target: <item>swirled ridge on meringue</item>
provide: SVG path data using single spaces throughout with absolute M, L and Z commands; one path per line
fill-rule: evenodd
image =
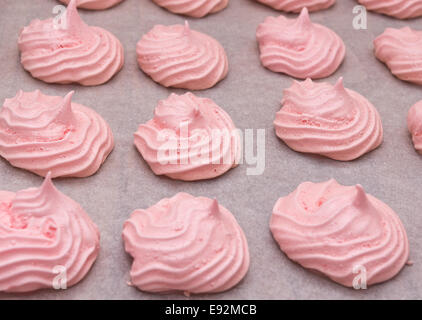
M 227 56 L 222 46 L 213 38 L 205 34 L 190 29 L 186 21 L 185 26 L 179 25 L 173 25 L 169 26 L 157 25 L 140 39 L 137 45 L 136 51 L 140 68 L 156 82 L 166 87 L 170 87 L 181 88 L 191 90 L 201 90 L 210 88 L 226 77 L 228 70 L 228 61 Z
M 309 78 L 315 79 L 327 77 L 335 72 L 341 64 L 345 56 L 345 47 L 341 38 L 333 31 L 324 26 L 312 23 L 307 10 L 305 7 L 297 19 L 288 19 L 283 16 L 275 17 L 267 17 L 264 22 L 259 25 L 257 29 L 256 35 L 260 50 L 260 58 L 263 66 L 274 72 L 284 73 L 294 77 L 302 79 Z
M 422 31 L 412 29 L 408 27 L 399 29 L 387 28 L 384 32 L 374 40 L 375 52 L 376 57 L 381 61 L 386 64 L 393 74 L 399 79 L 417 84 L 422 86 Z
M 359 3 L 365 6 L 367 10 L 374 11 L 380 13 L 400 19 L 408 19 L 417 17 L 422 16 L 422 0 L 358 0 Z
M 13 166 L 27 170 L 44 177 L 50 170 L 53 177 L 85 177 L 94 174 L 99 168 L 112 150 L 114 145 L 113 135 L 110 128 L 103 118 L 93 110 L 82 105 L 71 102 L 73 91 L 64 97 L 44 95 L 38 90 L 33 92 L 26 92 L 20 91 L 13 99 L 6 99 L 0 113 L 0 155 L 10 162 Z
M 161 6 L 174 13 L 193 17 L 200 18 L 212 13 L 215 13 L 222 10 L 227 7 L 229 0 L 166 0 L 153 0 L 157 5 Z
M 397 214 L 383 202 L 365 192 L 360 185 L 354 186 L 342 186 L 334 180 L 321 183 L 304 182 L 293 193 L 279 199 L 274 207 L 270 225 L 273 236 L 280 246 L 281 250 L 292 260 L 307 268 L 321 273 L 336 282 L 348 287 L 352 287 L 354 278 L 365 268 L 367 285 L 378 283 L 388 280 L 396 275 L 408 261 L 409 251 L 409 246 L 406 232 Z
M 408 113 L 407 121 L 409 132 L 411 133 L 415 149 L 420 153 L 422 154 L 422 101 L 419 101 L 419 102 L 412 106 Z
M 99 85 L 108 81 L 122 68 L 124 61 L 123 47 L 118 39 L 108 31 L 99 27 L 89 26 L 82 21 L 77 12 L 76 2 L 72 0 L 67 8 L 66 19 L 62 21 L 62 25 L 58 24 L 52 19 L 32 21 L 29 26 L 24 27 L 19 37 L 18 44 L 21 55 L 21 62 L 23 66 L 33 77 L 48 83 L 57 83 L 61 84 L 76 83 L 88 86 Z
M 135 259 L 130 273 L 132 285 L 143 291 L 165 293 L 169 292 L 202 293 L 214 293 L 228 290 L 240 282 L 247 273 L 249 266 L 249 254 L 247 242 L 244 234 L 233 215 L 225 208 L 218 204 L 217 200 L 203 197 L 195 197 L 186 193 L 178 193 L 174 197 L 163 199 L 153 206 L 144 210 L 135 210 L 125 223 L 123 233 L 126 251 Z
M 296 12 L 294 13 L 300 12 L 303 8 L 307 8 L 308 11 L 317 11 L 321 10 L 326 9 L 332 6 L 336 3 L 336 0 L 256 0 L 259 2 L 269 6 L 277 10 L 288 12 Z
M 165 175 L 174 179 L 189 181 L 214 178 L 221 175 L 238 164 L 241 150 L 240 137 L 236 128 L 229 115 L 210 99 L 198 97 L 191 93 L 181 95 L 171 94 L 167 99 L 159 101 L 154 113 L 154 118 L 146 123 L 140 125 L 134 136 L 134 142 L 138 150 L 156 175 Z
M 374 106 L 365 98 L 356 92 L 345 88 L 341 77 L 335 86 L 325 83 L 316 83 L 309 79 L 303 82 L 294 81 L 293 85 L 284 91 L 281 110 L 277 112 L 274 124 L 277 136 L 281 139 L 291 148 L 296 151 L 308 153 L 319 154 L 336 160 L 347 161 L 355 159 L 376 148 L 382 143 L 383 135 L 383 130 L 380 117 Z
M 77 0 L 77 7 L 80 8 L 92 10 L 100 10 L 107 9 L 116 5 L 123 1 L 124 0 Z M 60 0 L 62 3 L 69 4 L 70 0 Z
M 99 250 L 99 233 L 96 226 L 78 203 L 61 193 L 53 185 L 49 174 L 41 187 L 23 190 L 16 193 L 0 191 L 0 291 L 9 292 L 28 292 L 40 289 L 53 288 L 54 279 L 58 276 L 57 272 L 66 272 L 66 287 L 73 286 L 84 278 L 97 258 Z

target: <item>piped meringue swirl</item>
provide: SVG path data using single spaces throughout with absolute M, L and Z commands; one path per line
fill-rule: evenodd
M 180 95 L 172 94 L 165 100 L 160 100 L 155 110 L 153 119 L 144 124 L 140 125 L 134 136 L 134 143 L 141 154 L 156 175 L 165 175 L 174 179 L 189 181 L 214 178 L 221 175 L 238 164 L 241 150 L 240 136 L 228 114 L 210 99 L 198 97 L 191 93 Z
M 419 102 L 412 106 L 408 113 L 407 121 L 409 132 L 411 133 L 415 149 L 421 154 L 422 154 L 422 101 L 419 101 Z
M 309 78 L 315 79 L 327 77 L 335 72 L 341 64 L 345 56 L 345 47 L 341 38 L 333 31 L 324 26 L 312 23 L 307 10 L 305 7 L 297 19 L 288 19 L 283 16 L 275 17 L 267 17 L 264 22 L 259 25 L 257 29 L 256 35 L 260 50 L 260 58 L 263 66 L 274 72 L 284 73 L 294 77 L 302 79 Z
M 100 10 L 107 9 L 116 5 L 123 1 L 124 0 L 77 0 L 77 7 L 80 8 L 92 10 Z M 70 0 L 60 0 L 62 3 L 69 4 Z
M 282 251 L 292 260 L 307 268 L 322 274 L 336 282 L 348 287 L 352 287 L 357 276 L 365 270 L 367 286 L 388 280 L 396 275 L 408 261 L 409 251 L 409 246 L 406 232 L 397 214 L 383 202 L 365 192 L 360 185 L 354 186 L 342 186 L 334 180 L 321 183 L 304 182 L 293 193 L 279 199 L 274 207 L 270 225 L 271 230 Z
M 61 193 L 53 185 L 49 174 L 42 186 L 20 191 L 16 193 L 0 191 L 0 291 L 9 292 L 28 292 L 41 289 L 54 287 L 54 279 L 58 277 L 58 273 L 66 272 L 66 287 L 73 286 L 84 278 L 97 258 L 99 250 L 99 233 L 96 226 L 78 203 Z
M 176 0 L 153 0 L 156 4 L 174 13 L 193 17 L 200 18 L 212 13 L 215 13 L 222 10 L 228 6 L 229 0 L 182 0 L 184 1 Z
M 366 7 L 367 10 L 374 11 L 380 13 L 400 19 L 408 19 L 417 17 L 422 16 L 422 0 L 358 0 L 359 3 Z
M 186 193 L 178 193 L 174 197 L 163 199 L 153 206 L 144 210 L 135 210 L 125 223 L 123 231 L 123 236 L 126 251 L 135 259 L 130 273 L 132 285 L 143 291 L 164 293 L 171 292 L 183 292 L 187 294 L 214 293 L 228 290 L 240 282 L 247 273 L 249 266 L 249 254 L 247 242 L 244 234 L 233 215 L 225 208 L 218 204 L 217 200 L 203 197 L 195 197 Z
M 386 64 L 393 74 L 399 79 L 417 84 L 422 86 L 422 31 L 412 29 L 406 26 L 405 28 L 399 29 L 388 28 L 379 36 L 374 40 L 375 52 L 376 57 L 381 61 Z
M 123 47 L 118 39 L 109 32 L 102 28 L 86 25 L 77 14 L 76 2 L 72 0 L 67 8 L 66 18 L 59 23 L 52 19 L 32 21 L 29 26 L 24 27 L 19 37 L 18 44 L 21 55 L 21 62 L 23 66 L 33 77 L 48 83 L 57 83 L 61 84 L 76 83 L 88 86 L 103 84 L 109 80 L 122 68 L 124 61 Z
M 281 139 L 291 148 L 296 151 L 308 153 L 319 154 L 336 160 L 347 161 L 355 159 L 376 148 L 381 144 L 383 137 L 383 130 L 380 117 L 374 106 L 365 98 L 356 92 L 344 88 L 342 77 L 334 87 L 328 83 L 316 83 L 309 79 L 303 82 L 294 81 L 292 86 L 284 91 L 281 110 L 277 112 L 274 124 L 277 136 Z
M 336 3 L 336 0 L 256 0 L 259 2 L 269 6 L 277 10 L 288 12 L 296 12 L 294 13 L 300 12 L 303 8 L 307 8 L 308 11 L 317 11 L 321 10 L 326 9 L 332 6 Z
M 179 25 L 173 25 L 169 26 L 157 25 L 140 39 L 137 45 L 136 51 L 140 68 L 155 81 L 166 87 L 170 87 L 181 88 L 191 90 L 201 90 L 210 88 L 226 77 L 228 70 L 228 61 L 227 56 L 223 48 L 218 41 L 203 33 L 191 29 L 186 21 L 185 26 Z
M 110 128 L 103 118 L 93 110 L 82 105 L 71 102 L 73 91 L 64 97 L 44 95 L 38 90 L 33 92 L 26 92 L 20 91 L 13 99 L 6 99 L 0 113 L 0 155 L 10 162 L 13 166 L 27 170 L 44 177 L 50 170 L 53 177 L 85 177 L 94 174 L 99 168 L 112 150 L 114 145 L 113 135 Z

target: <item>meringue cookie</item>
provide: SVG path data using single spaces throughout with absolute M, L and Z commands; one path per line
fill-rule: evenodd
M 367 10 L 374 11 L 380 13 L 397 18 L 402 19 L 407 19 L 422 16 L 422 0 L 358 0 L 359 3 L 365 6 Z
M 198 97 L 191 93 L 180 95 L 172 94 L 165 100 L 160 100 L 155 110 L 153 119 L 139 126 L 138 130 L 134 135 L 134 142 L 138 150 L 156 175 L 165 175 L 174 179 L 189 181 L 214 178 L 237 166 L 241 153 L 240 135 L 230 117 L 227 113 L 210 99 Z
M 419 101 L 419 102 L 412 106 L 408 113 L 407 121 L 409 132 L 411 133 L 415 149 L 420 153 L 422 154 L 422 101 Z
M 116 5 L 123 1 L 124 0 L 77 0 L 77 7 L 85 9 L 94 10 L 100 10 L 107 9 Z M 69 4 L 70 0 L 60 0 L 62 3 Z
M 66 287 L 73 286 L 84 278 L 97 258 L 99 250 L 99 233 L 96 226 L 79 204 L 59 191 L 53 185 L 49 174 L 41 187 L 23 190 L 16 193 L 0 191 L 0 257 L 0 291 L 9 292 L 27 292 L 47 288 L 54 288 L 54 280 L 63 272 L 66 276 Z
M 103 84 L 109 80 L 122 68 L 124 61 L 123 47 L 116 37 L 104 29 L 87 25 L 82 21 L 77 12 L 75 0 L 72 0 L 67 8 L 65 22 L 61 26 L 52 19 L 32 21 L 29 26 L 23 28 L 18 41 L 18 45 L 21 52 L 21 62 L 23 66 L 33 77 L 48 83 L 57 83 L 61 84 L 76 83 L 88 86 Z
M 308 11 L 317 11 L 329 8 L 330 7 L 335 4 L 336 0 L 256 0 L 259 2 L 269 6 L 277 10 L 288 12 L 296 12 L 294 13 L 300 12 L 303 8 L 307 8 Z
M 140 68 L 155 81 L 166 87 L 170 87 L 181 88 L 191 90 L 201 90 L 210 88 L 226 77 L 228 70 L 228 61 L 227 56 L 222 46 L 214 39 L 207 35 L 190 29 L 186 21 L 185 26 L 179 25 L 165 26 L 161 25 L 157 25 L 140 39 L 137 45 L 136 51 Z
M 296 151 L 308 153 L 319 154 L 336 160 L 347 161 L 355 159 L 376 148 L 381 144 L 383 137 L 383 130 L 380 117 L 374 106 L 365 98 L 356 92 L 344 88 L 342 77 L 335 86 L 325 83 L 316 83 L 309 79 L 303 82 L 294 81 L 293 85 L 284 91 L 281 110 L 277 112 L 274 124 L 277 136 L 281 139 L 291 148 Z
M 409 246 L 406 232 L 397 214 L 383 202 L 365 192 L 360 185 L 354 186 L 342 186 L 334 180 L 321 183 L 315 183 L 307 182 L 303 183 L 292 193 L 285 197 L 280 198 L 274 206 L 270 224 L 271 232 L 285 254 L 292 260 L 307 268 L 323 274 L 339 284 L 349 287 L 354 286 L 354 280 L 366 270 L 366 284 L 370 285 L 388 280 L 396 275 L 408 261 L 409 251 Z
M 417 84 L 422 86 L 422 31 L 414 30 L 406 26 L 405 28 L 399 29 L 388 28 L 379 36 L 374 40 L 375 54 L 378 59 L 386 64 L 393 74 L 399 79 Z
M 27 170 L 44 177 L 50 170 L 53 177 L 84 177 L 92 175 L 97 171 L 112 150 L 114 145 L 113 136 L 110 128 L 103 118 L 93 110 L 76 103 L 71 103 L 73 91 L 68 94 L 65 98 L 45 95 L 38 90 L 33 92 L 19 92 L 14 98 L 5 100 L 3 107 L 0 111 L 0 155 L 10 162 L 13 166 Z
M 178 0 L 153 0 L 157 5 L 161 6 L 174 13 L 199 18 L 203 17 L 211 13 L 215 13 L 224 9 L 227 7 L 229 0 L 186 0 L 182 1 Z
M 125 249 L 134 259 L 131 271 L 131 283 L 142 291 L 166 293 L 175 291 L 187 294 L 214 293 L 228 290 L 240 282 L 247 273 L 249 266 L 249 256 L 248 245 L 244 234 L 233 215 L 215 200 L 203 197 L 195 197 L 186 193 L 178 193 L 174 197 L 163 199 L 153 206 L 144 210 L 135 210 L 124 225 L 123 234 Z
M 339 36 L 331 30 L 321 25 L 312 23 L 309 17 L 308 11 L 305 7 L 297 19 L 289 19 L 282 16 L 276 17 L 267 17 L 264 22 L 259 25 L 256 34 L 261 54 L 260 58 L 263 66 L 274 72 L 281 72 L 300 79 L 311 78 L 315 79 L 327 77 L 335 72 L 341 64 L 345 56 L 345 47 L 343 42 Z

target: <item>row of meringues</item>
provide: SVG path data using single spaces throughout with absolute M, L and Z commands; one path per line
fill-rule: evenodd
M 393 278 L 409 260 L 409 247 L 406 232 L 397 214 L 383 202 L 365 192 L 361 186 L 342 186 L 333 179 L 322 183 L 304 182 L 292 193 L 279 199 L 274 206 L 270 226 L 274 238 L 287 256 L 304 267 L 318 272 L 347 287 L 361 288 Z M 247 238 L 232 213 L 214 199 L 193 196 L 186 193 L 179 193 L 171 198 L 165 198 L 148 208 L 135 210 L 124 224 L 123 235 L 125 249 L 134 259 L 130 274 L 131 284 L 143 291 L 154 292 L 213 293 L 225 291 L 239 283 L 247 275 L 250 259 Z M 79 204 L 57 190 L 49 173 L 41 187 L 23 190 L 16 193 L 0 191 L 0 217 L 2 221 L 0 237 L 0 291 L 11 292 L 26 292 L 47 288 L 66 288 L 74 285 L 84 278 L 97 258 L 100 248 L 99 242 L 100 238 L 99 230 Z
M 35 20 L 23 29 L 19 37 L 18 44 L 21 54 L 21 64 L 33 77 L 49 83 L 78 83 L 84 85 L 99 85 L 108 81 L 123 67 L 124 59 L 123 47 L 118 39 L 105 29 L 86 25 L 79 16 L 76 7 L 76 2 L 71 0 L 65 15 L 59 19 Z M 186 20 L 185 25 L 157 25 L 140 39 L 136 47 L 138 63 L 141 69 L 156 82 L 166 87 L 182 88 L 189 90 L 201 90 L 210 88 L 226 77 L 229 67 L 226 52 L 219 42 L 206 34 L 190 29 Z M 261 54 L 260 58 L 263 66 L 275 72 L 284 73 L 293 77 L 303 79 L 309 78 L 316 79 L 328 77 L 336 71 L 344 60 L 346 51 L 343 41 L 334 31 L 322 25 L 312 23 L 305 6 L 297 19 L 289 19 L 283 16 L 275 17 L 268 17 L 258 26 L 256 34 Z M 422 48 L 414 44 L 422 39 L 422 32 L 407 27 L 400 29 L 387 28 L 374 42 L 376 57 L 386 64 L 399 79 L 422 85 L 422 68 L 419 64 Z
M 188 0 L 181 2 L 177 0 L 151 0 L 158 5 L 174 13 L 192 17 L 199 18 L 218 12 L 226 8 L 229 4 L 229 0 L 214 0 L 210 1 L 192 0 Z M 364 5 L 366 9 L 387 15 L 399 19 L 407 19 L 422 16 L 422 0 L 357 0 L 360 4 Z M 336 0 L 255 0 L 277 10 L 287 12 L 299 12 L 302 8 L 306 7 L 311 11 L 317 11 L 327 9 L 335 5 Z M 98 10 L 107 9 L 116 5 L 124 0 L 77 0 L 78 7 L 83 9 Z M 58 0 L 64 3 L 68 4 L 71 0 Z
M 106 121 L 92 109 L 72 101 L 73 90 L 64 97 L 45 95 L 38 90 L 33 92 L 18 92 L 14 98 L 6 99 L 0 111 L 0 155 L 14 166 L 45 176 L 49 172 L 55 177 L 88 177 L 97 171 L 115 146 L 112 131 Z M 171 94 L 168 98 L 160 101 L 155 109 L 153 118 L 140 126 L 134 135 L 134 143 L 144 159 L 155 174 L 186 181 L 202 180 L 218 177 L 239 164 L 242 158 L 242 132 L 237 129 L 230 116 L 211 99 L 199 97 L 189 92 L 182 95 Z M 281 110 L 276 113 L 274 124 L 276 134 L 290 147 L 299 152 L 319 154 L 333 159 L 345 161 L 353 160 L 376 148 L 382 143 L 383 130 L 380 116 L 374 106 L 357 92 L 344 88 L 341 78 L 334 86 L 328 83 L 316 83 L 309 79 L 303 82 L 294 81 L 291 87 L 284 91 Z M 407 122 L 416 150 L 422 153 L 422 100 L 409 109 Z

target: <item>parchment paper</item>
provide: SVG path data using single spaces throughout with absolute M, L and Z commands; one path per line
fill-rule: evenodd
M 387 27 L 402 27 L 408 25 L 422 30 L 422 19 L 402 21 L 368 12 L 368 29 L 357 31 L 352 27 L 354 0 L 339 0 L 333 8 L 311 14 L 312 20 L 332 28 L 342 37 L 347 47 L 347 56 L 343 65 L 328 81 L 334 83 L 340 75 L 344 77 L 345 86 L 364 95 L 376 106 L 382 117 L 385 136 L 384 142 L 380 148 L 355 161 L 346 163 L 294 152 L 276 137 L 272 124 L 275 114 L 279 109 L 283 89 L 291 85 L 291 79 L 287 76 L 271 72 L 261 67 L 255 34 L 256 27 L 269 15 L 277 16 L 281 13 L 251 0 L 231 0 L 228 8 L 221 12 L 201 19 L 188 19 L 192 28 L 207 33 L 219 40 L 227 51 L 230 67 L 228 77 L 214 88 L 196 93 L 201 96 L 211 98 L 228 112 L 238 128 L 266 128 L 266 170 L 262 176 L 246 176 L 247 165 L 243 165 L 214 180 L 188 183 L 155 176 L 134 148 L 133 135 L 139 124 L 150 119 L 158 100 L 166 98 L 172 91 L 181 94 L 183 90 L 167 89 L 156 84 L 139 70 L 136 60 L 135 46 L 140 37 L 156 24 L 182 24 L 185 18 L 168 12 L 148 0 L 127 0 L 112 9 L 101 11 L 79 11 L 88 24 L 104 27 L 119 38 L 125 48 L 125 64 L 123 70 L 108 83 L 95 87 L 84 87 L 77 85 L 49 85 L 32 78 L 20 65 L 17 39 L 21 28 L 37 17 L 43 19 L 53 16 L 52 8 L 60 2 L 53 0 L 0 0 L 0 101 L 14 96 L 19 89 L 30 91 L 37 89 L 52 95 L 64 95 L 71 90 L 75 90 L 74 101 L 96 109 L 106 120 L 114 132 L 116 147 L 99 172 L 92 177 L 81 179 L 59 179 L 54 182 L 60 190 L 80 203 L 99 227 L 101 234 L 101 250 L 97 261 L 85 279 L 73 288 L 63 291 L 46 290 L 24 295 L 0 294 L 0 298 L 39 299 L 189 299 L 180 295 L 159 295 L 143 293 L 127 285 L 131 259 L 124 251 L 121 237 L 122 225 L 134 209 L 147 207 L 180 191 L 216 198 L 235 215 L 249 242 L 251 261 L 249 273 L 241 283 L 230 291 L 221 294 L 192 296 L 191 299 L 406 299 L 422 297 L 422 210 L 421 184 L 422 158 L 414 151 L 406 126 L 407 110 L 422 97 L 422 88 L 396 79 L 373 55 L 373 39 Z M 273 206 L 278 198 L 291 192 L 303 181 L 323 181 L 332 177 L 347 185 L 360 183 L 370 193 L 387 203 L 398 213 L 406 228 L 410 243 L 412 267 L 405 267 L 399 275 L 390 281 L 362 291 L 345 288 L 306 270 L 289 260 L 279 249 L 269 231 L 269 221 Z M 6 161 L 0 159 L 0 189 L 13 191 L 41 185 L 42 179 L 28 172 L 11 167 Z

